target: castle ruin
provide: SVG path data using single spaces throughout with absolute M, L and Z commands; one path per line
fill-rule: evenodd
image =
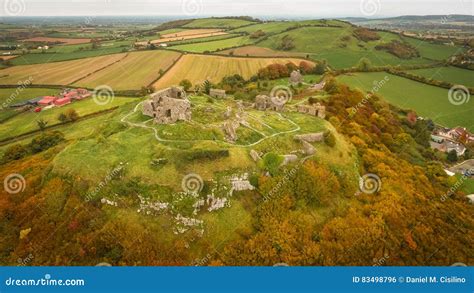
M 151 94 L 151 98 L 143 103 L 143 114 L 154 118 L 155 123 L 160 124 L 170 124 L 175 123 L 178 121 L 187 121 L 191 120 L 191 103 L 187 98 L 184 89 L 181 87 L 170 87 Z

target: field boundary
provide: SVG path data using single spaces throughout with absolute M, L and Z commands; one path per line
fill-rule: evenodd
M 172 68 L 179 62 L 184 54 L 181 51 L 181 53 L 177 59 L 173 62 L 171 66 L 168 67 L 165 71 L 149 84 L 146 86 L 150 87 L 157 82 Z
M 54 129 L 59 128 L 66 125 L 75 123 L 102 115 L 112 112 L 118 109 L 119 107 L 120 106 L 116 106 L 109 109 L 104 110 L 78 117 L 79 118 L 75 121 L 69 121 L 48 126 L 45 127 L 45 130 L 50 130 Z M 37 130 L 30 131 L 16 136 L 10 137 L 3 139 L 0 140 L 0 146 L 2 146 L 10 144 L 23 139 L 34 135 L 40 132 L 43 132 L 44 130 L 37 129 Z
M 120 62 L 129 56 L 129 54 L 131 53 L 127 52 L 124 57 L 120 58 L 120 59 L 113 62 L 101 68 L 89 73 L 70 83 L 67 85 L 71 85 L 80 81 L 90 76 L 107 68 Z

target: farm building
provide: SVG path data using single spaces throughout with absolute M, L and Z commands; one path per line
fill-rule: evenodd
M 18 103 L 16 103 L 9 106 L 13 108 L 28 106 L 29 105 L 33 106 L 38 105 L 38 102 L 44 98 L 42 97 L 38 97 L 29 100 Z
M 63 97 L 65 98 L 60 98 L 55 100 L 54 103 L 55 106 L 61 106 L 66 105 L 71 103 L 71 99 L 68 97 Z
M 226 98 L 226 92 L 225 90 L 217 89 L 211 89 L 210 92 L 210 96 L 216 98 Z
M 45 106 L 52 105 L 56 99 L 58 99 L 57 97 L 53 96 L 44 96 L 39 102 L 38 100 L 38 105 L 43 106 Z
M 155 93 L 151 95 L 151 99 L 144 102 L 143 107 L 143 114 L 154 118 L 154 121 L 159 124 L 170 124 L 179 121 L 187 121 L 191 120 L 191 104 L 187 98 L 185 92 L 182 87 L 170 87 Z
M 315 103 L 317 104 L 305 105 L 299 105 L 297 106 L 297 110 L 299 113 L 308 114 L 314 116 L 316 116 L 322 119 L 324 119 L 326 116 L 326 108 L 319 103 Z

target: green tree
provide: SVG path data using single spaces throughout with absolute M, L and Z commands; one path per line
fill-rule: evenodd
M 447 158 L 447 160 L 450 162 L 457 162 L 458 158 L 456 150 L 452 150 L 448 153 Z
M 37 125 L 41 131 L 44 131 L 46 129 L 48 122 L 42 119 L 38 119 L 40 120 L 37 120 Z
M 66 116 L 68 120 L 73 122 L 77 120 L 79 117 L 78 112 L 77 114 L 76 110 L 72 109 L 68 109 L 65 114 L 65 116 Z
M 335 137 L 333 133 L 329 131 L 326 131 L 324 134 L 324 140 L 325 144 L 331 147 L 334 147 L 336 145 L 336 141 Z
M 364 57 L 359 60 L 357 68 L 362 71 L 368 71 L 372 68 L 372 64 L 370 60 L 369 59 Z
M 66 122 L 68 120 L 67 116 L 63 113 L 61 113 L 59 114 L 57 119 L 62 123 Z
M 192 83 L 188 79 L 184 79 L 178 84 L 183 87 L 185 91 L 189 91 L 192 87 Z

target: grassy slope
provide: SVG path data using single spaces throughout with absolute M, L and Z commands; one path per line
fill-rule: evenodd
M 279 63 L 284 64 L 291 62 L 297 64 L 302 60 L 289 58 L 267 58 L 263 59 L 253 58 L 232 58 L 215 56 L 197 55 L 188 54 L 184 56 L 155 84 L 156 89 L 178 84 L 182 79 L 188 79 L 194 84 L 201 83 L 207 79 L 213 82 L 220 82 L 223 77 L 232 74 L 239 74 L 247 79 L 256 74 L 259 69 L 273 63 Z
M 450 83 L 463 85 L 467 87 L 474 87 L 474 71 L 469 70 L 455 67 L 438 67 L 434 68 L 411 70 L 408 72 L 418 75 L 437 80 L 450 82 Z
M 378 93 L 391 103 L 402 108 L 413 109 L 421 116 L 433 119 L 437 123 L 450 127 L 454 127 L 460 125 L 468 128 L 474 132 L 474 122 L 472 115 L 474 108 L 474 100 L 472 99 L 466 104 L 460 106 L 456 106 L 450 103 L 448 99 L 448 90 L 414 81 L 382 72 L 383 73 L 361 73 L 339 76 L 338 80 L 355 88 L 359 88 L 365 90 L 372 90 L 374 82 L 382 81 L 386 75 L 390 80 L 383 85 Z
M 406 60 L 400 59 L 386 52 L 375 50 L 375 45 L 400 39 L 398 35 L 391 33 L 383 32 L 379 32 L 381 39 L 377 41 L 365 42 L 361 42 L 352 36 L 352 27 L 337 28 L 329 27 L 305 27 L 274 35 L 257 45 L 277 50 L 282 38 L 286 35 L 293 37 L 295 46 L 290 52 L 299 52 L 308 54 L 317 59 L 324 59 L 328 60 L 330 64 L 336 68 L 340 68 L 351 67 L 357 64 L 359 60 L 363 57 L 370 59 L 374 65 L 380 66 L 388 64 L 394 65 L 403 64 L 423 64 L 431 62 L 421 58 L 417 58 Z M 344 41 L 343 38 L 350 38 Z
M 16 84 L 21 81 L 24 81 L 31 77 L 33 84 L 66 85 L 71 83 L 78 79 L 96 71 L 124 57 L 125 53 L 121 54 L 116 54 L 71 61 L 58 62 L 43 64 L 16 66 L 1 70 L 0 71 L 0 84 Z
M 237 19 L 215 18 L 207 18 L 205 19 L 197 19 L 185 25 L 184 27 L 193 28 L 235 28 L 247 25 L 254 23 L 246 20 Z
M 85 99 L 87 100 L 78 101 L 62 107 L 57 107 L 37 113 L 33 112 L 26 112 L 16 116 L 2 124 L 1 123 L 0 139 L 3 139 L 38 129 L 36 121 L 42 119 L 48 122 L 48 126 L 60 123 L 57 118 L 59 114 L 64 112 L 68 109 L 75 109 L 79 115 L 82 116 L 111 108 L 116 106 L 125 104 L 133 101 L 132 98 L 115 97 L 112 101 L 104 105 L 99 105 L 91 98 Z
M 174 46 L 171 48 L 178 50 L 189 52 L 198 53 L 202 53 L 206 51 L 212 52 L 229 48 L 239 46 L 241 46 L 253 43 L 253 40 L 246 36 L 241 36 L 239 37 L 222 40 L 199 43 L 183 45 Z
M 429 42 L 407 37 L 403 37 L 403 39 L 413 46 L 419 51 L 421 55 L 427 58 L 435 60 L 442 60 L 446 59 L 455 54 L 463 51 L 463 49 L 455 46 L 451 46 L 429 43 Z
M 107 85 L 111 87 L 115 90 L 135 90 L 148 85 L 154 81 L 159 75 L 159 71 L 168 69 L 172 65 L 175 60 L 179 58 L 180 54 L 175 52 L 159 50 L 160 51 L 150 51 L 131 53 L 124 59 L 117 63 L 105 69 L 91 75 L 79 81 L 74 85 L 92 88 L 101 85 Z

